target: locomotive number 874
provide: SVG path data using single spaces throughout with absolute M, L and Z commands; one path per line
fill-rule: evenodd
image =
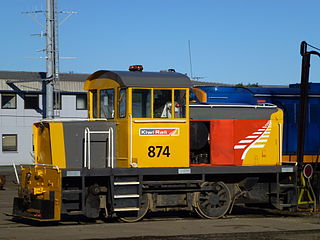
M 187 76 L 172 71 L 164 72 L 143 72 L 141 66 L 136 66 L 127 71 L 98 71 L 89 76 L 84 87 L 88 92 L 88 119 L 61 119 L 43 120 L 33 125 L 35 165 L 23 166 L 18 196 L 14 200 L 13 216 L 40 221 L 61 221 L 65 215 L 83 215 L 89 218 L 107 217 L 116 217 L 125 222 L 139 221 L 150 211 L 158 211 L 172 209 L 181 209 L 194 211 L 203 218 L 219 218 L 230 212 L 234 203 L 267 203 L 281 209 L 296 206 L 296 168 L 292 166 L 283 166 L 281 158 L 281 149 L 283 114 L 275 105 L 231 105 L 200 103 L 189 99 L 191 89 L 201 99 L 201 90 L 192 88 L 192 83 Z

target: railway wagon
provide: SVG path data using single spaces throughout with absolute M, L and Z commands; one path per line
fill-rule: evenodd
M 267 203 L 281 209 L 296 206 L 296 166 L 283 166 L 281 150 L 283 114 L 277 106 L 189 104 L 191 81 L 187 76 L 174 72 L 143 72 L 140 66 L 130 67 L 130 71 L 98 71 L 89 76 L 85 83 L 85 88 L 88 92 L 88 119 L 61 119 L 43 120 L 33 125 L 35 165 L 22 166 L 21 181 L 18 196 L 14 198 L 13 216 L 38 221 L 61 221 L 65 215 L 82 215 L 90 218 L 107 217 L 116 217 L 125 222 L 132 222 L 140 220 L 150 211 L 164 211 L 181 209 L 193 211 L 203 218 L 219 218 L 231 211 L 233 204 L 237 202 L 252 203 Z

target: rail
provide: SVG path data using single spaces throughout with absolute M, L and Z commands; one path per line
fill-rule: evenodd
M 113 128 L 110 127 L 108 131 L 91 131 L 87 126 L 85 129 L 84 152 L 84 167 L 90 169 L 91 167 L 91 134 L 107 134 L 108 143 L 107 156 L 108 161 L 107 162 L 107 167 L 115 168 L 114 167 L 114 145 L 113 132 Z

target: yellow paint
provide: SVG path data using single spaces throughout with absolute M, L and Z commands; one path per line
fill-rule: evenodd
M 33 125 L 34 149 L 35 163 L 40 164 L 54 165 L 60 168 L 65 168 L 66 166 L 65 151 L 64 140 L 63 127 L 63 123 L 53 122 L 40 122 Z
M 319 163 L 320 161 L 320 155 L 304 155 L 303 162 L 306 163 Z M 297 155 L 283 155 L 283 162 L 297 162 Z
M 35 163 L 38 164 L 52 164 L 51 153 L 50 135 L 49 128 L 49 124 L 45 122 L 40 122 L 33 125 L 33 129 L 34 147 L 34 151 Z
M 136 159 L 137 165 L 139 167 L 189 167 L 189 123 L 186 119 L 185 122 L 174 122 L 158 121 L 152 122 L 152 119 L 143 119 L 147 122 L 136 122 L 140 119 L 133 119 L 133 152 L 132 157 Z M 175 129 L 175 133 L 171 136 L 165 135 L 149 136 L 140 134 L 141 131 L 160 132 L 172 131 L 172 129 Z
M 25 198 L 33 200 L 33 199 L 44 200 L 50 200 L 50 192 L 54 192 L 55 197 L 54 202 L 54 217 L 51 219 L 41 219 L 32 217 L 18 216 L 38 221 L 59 221 L 61 217 L 61 183 L 62 185 L 61 176 L 61 171 L 55 168 L 48 166 L 35 166 L 22 168 L 21 173 L 21 182 L 18 193 L 19 198 L 25 199 Z M 32 214 L 37 214 L 41 213 L 40 209 L 28 208 L 24 210 Z M 29 195 L 29 197 L 26 196 Z
M 117 163 L 117 167 L 127 168 L 130 167 L 129 160 L 129 152 L 128 154 L 129 148 L 129 137 L 128 139 L 129 133 L 129 125 L 128 127 L 129 122 L 127 118 L 121 118 L 117 120 L 116 142 L 116 149 Z
M 305 177 L 304 176 L 302 171 L 300 174 L 300 181 L 299 192 L 298 201 L 298 205 L 313 204 L 314 202 L 314 200 L 312 196 L 312 187 L 310 183 L 310 181 L 306 181 Z
M 52 161 L 52 165 L 58 166 L 60 168 L 66 168 L 66 156 L 65 151 L 64 138 L 63 123 L 61 122 L 51 122 L 50 125 L 50 139 L 51 147 Z
M 199 88 L 192 88 L 192 90 L 196 96 L 199 100 L 201 102 L 207 102 L 207 93 L 201 89 Z
M 265 145 L 261 148 L 250 148 L 247 153 L 245 158 L 243 161 L 243 166 L 253 166 L 282 165 L 282 141 L 283 111 L 279 108 L 278 111 L 272 114 L 270 118 L 271 124 L 271 129 L 270 134 L 268 138 L 262 138 L 268 141 L 260 143 L 258 142 L 253 145 Z

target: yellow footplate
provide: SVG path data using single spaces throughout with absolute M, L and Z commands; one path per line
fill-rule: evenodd
M 61 170 L 57 167 L 53 166 L 33 165 L 22 168 L 21 177 L 21 182 L 18 193 L 18 197 L 14 197 L 13 216 L 18 217 L 41 221 L 60 221 L 61 197 Z

